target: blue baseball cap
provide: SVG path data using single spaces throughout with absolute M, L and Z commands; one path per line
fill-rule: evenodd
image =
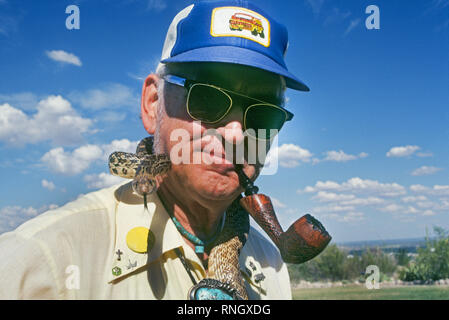
M 249 1 L 235 0 L 202 0 L 194 3 L 177 14 L 173 20 L 168 30 L 160 63 L 207 62 L 219 62 L 237 64 L 259 68 L 283 76 L 288 88 L 303 91 L 309 91 L 309 87 L 287 70 L 284 59 L 288 46 L 288 33 L 286 27 L 273 19 L 269 15 Z

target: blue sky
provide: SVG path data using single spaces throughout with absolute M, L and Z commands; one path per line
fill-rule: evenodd
M 278 144 L 279 169 L 277 175 L 260 177 L 257 183 L 261 191 L 273 197 L 281 224 L 285 227 L 307 212 L 319 218 L 337 242 L 421 237 L 435 225 L 449 228 L 449 0 L 415 1 L 342 1 L 320 0 L 276 1 L 264 0 L 256 3 L 288 27 L 290 44 L 286 60 L 289 69 L 311 87 L 310 93 L 287 91 L 288 107 L 296 116 L 280 133 Z M 137 141 L 147 135 L 139 121 L 139 97 L 143 78 L 156 68 L 168 26 L 175 14 L 191 2 L 182 0 L 42 1 L 0 0 L 0 176 L 0 233 L 7 231 L 42 212 L 117 181 L 107 174 L 107 155 L 116 150 L 133 150 Z M 65 27 L 66 7 L 74 3 L 80 7 L 80 30 L 69 30 Z M 368 30 L 365 25 L 367 6 L 373 4 L 380 8 L 380 30 Z

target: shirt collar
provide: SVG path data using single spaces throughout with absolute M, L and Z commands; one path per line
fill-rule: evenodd
M 192 249 L 183 239 L 164 207 L 156 192 L 147 197 L 148 210 L 144 209 L 143 198 L 133 192 L 131 182 L 118 187 L 115 192 L 116 203 L 115 214 L 115 228 L 116 232 L 114 249 L 110 265 L 110 271 L 108 282 L 113 282 L 153 262 L 161 257 L 161 255 L 181 246 L 186 257 L 200 266 L 201 262 Z M 126 241 L 126 237 L 129 231 L 136 227 L 143 227 L 147 228 L 154 234 L 155 242 L 149 253 L 137 253 L 128 248 Z M 202 273 L 206 274 L 201 266 Z M 120 253 L 120 261 L 117 253 Z

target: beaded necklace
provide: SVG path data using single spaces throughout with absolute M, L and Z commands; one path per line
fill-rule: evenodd
M 220 226 L 211 238 L 204 240 L 201 239 L 187 231 L 177 219 L 174 215 L 167 207 L 161 197 L 159 195 L 159 198 L 164 207 L 175 225 L 180 234 L 191 242 L 195 245 L 195 253 L 204 253 L 205 248 L 214 242 L 223 229 L 225 218 L 226 212 L 221 219 Z

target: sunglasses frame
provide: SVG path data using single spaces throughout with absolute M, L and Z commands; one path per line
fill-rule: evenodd
M 233 101 L 231 96 L 223 90 L 220 88 L 212 85 L 200 83 L 193 83 L 189 85 L 185 88 L 188 90 L 187 100 L 186 102 L 188 115 L 195 120 L 201 121 L 210 124 L 214 124 L 219 122 L 227 116 L 232 108 L 233 104 Z M 199 119 L 191 114 L 190 109 L 189 103 L 190 97 L 192 90 L 195 86 L 200 86 L 211 87 L 215 89 L 216 89 L 222 93 L 229 99 L 230 103 L 228 108 L 227 108 L 225 113 L 217 120 L 213 121 L 203 120 Z
M 246 126 L 246 122 L 248 110 L 259 105 L 269 106 L 282 111 L 284 113 L 285 117 L 281 127 L 282 128 L 285 122 L 289 121 L 293 118 L 294 114 L 279 106 L 269 103 L 263 101 L 243 94 L 226 89 L 221 88 L 217 86 L 205 83 L 198 82 L 188 79 L 168 74 L 163 77 L 164 80 L 172 84 L 184 87 L 188 91 L 186 102 L 186 106 L 187 112 L 192 119 L 203 122 L 209 124 L 214 124 L 219 122 L 223 120 L 229 113 L 233 106 L 233 100 L 229 93 L 246 98 L 252 100 L 259 102 L 254 104 L 249 105 L 244 108 L 243 123 L 244 131 L 245 133 L 248 129 Z M 226 111 L 218 120 L 212 121 L 203 120 L 199 119 L 191 114 L 189 104 L 190 95 L 192 90 L 195 86 L 202 86 L 211 87 L 218 90 L 226 96 L 229 100 L 230 104 Z M 256 139 L 265 141 L 270 140 L 274 138 L 274 136 L 268 139 L 260 138 L 255 136 Z M 253 135 L 248 134 L 249 137 Z M 264 129 L 267 130 L 272 130 L 270 129 Z

